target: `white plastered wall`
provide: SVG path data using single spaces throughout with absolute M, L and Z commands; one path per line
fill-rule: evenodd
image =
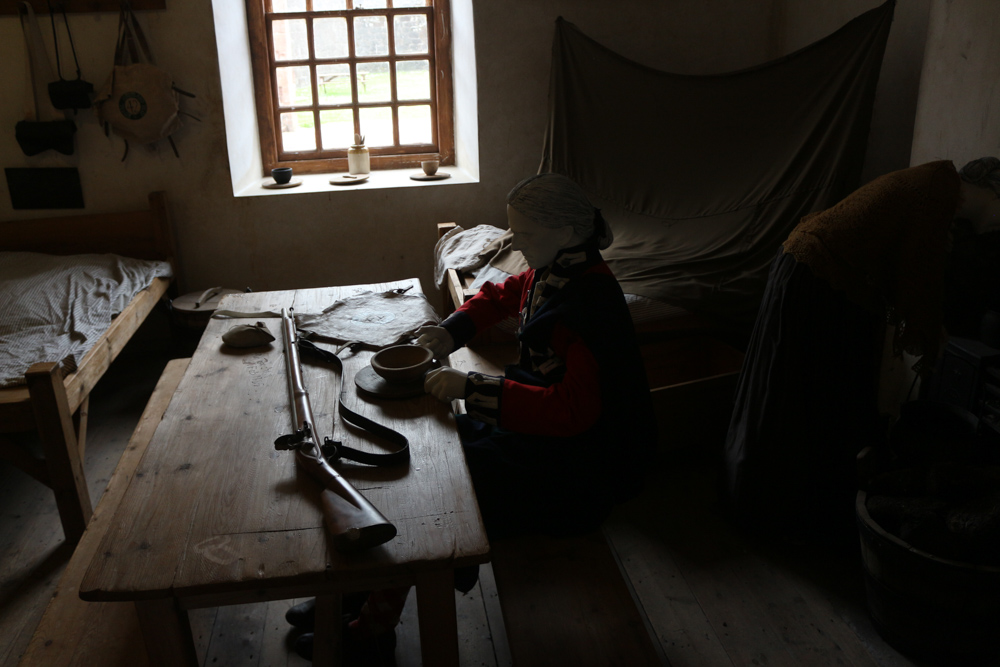
M 910 165 L 918 165 L 934 160 L 949 159 L 959 168 L 970 160 L 986 156 L 1000 156 L 1000 3 L 995 0 L 931 0 L 924 63 L 922 70 L 914 126 Z M 913 385 L 914 373 L 910 370 L 916 359 L 906 354 L 902 359 L 893 358 L 887 341 L 884 354 L 883 379 L 880 400 L 883 411 L 893 414 L 908 395 L 916 397 L 920 385 Z
M 23 54 L 17 18 L 0 16 L 0 87 L 7 92 L 0 104 L 0 150 L 2 166 L 78 166 L 88 213 L 144 207 L 149 190 L 167 190 L 188 291 L 218 285 L 259 290 L 384 281 L 416 276 L 431 290 L 431 255 L 437 221 L 455 221 L 466 226 L 483 223 L 505 226 L 504 195 L 514 183 L 537 170 L 546 120 L 549 63 L 555 18 L 561 15 L 610 48 L 647 65 L 680 73 L 717 73 L 755 65 L 834 30 L 853 15 L 879 3 L 852 0 L 849 12 L 841 0 L 815 0 L 809 21 L 800 21 L 793 0 L 671 0 L 652 4 L 647 0 L 620 0 L 614 3 L 571 0 L 538 0 L 528 3 L 487 0 L 455 2 L 456 50 L 475 41 L 475 64 L 459 56 L 454 74 L 465 84 L 474 83 L 477 117 L 458 121 L 458 132 L 466 139 L 459 159 L 478 166 L 475 182 L 438 187 L 315 192 L 291 196 L 233 197 L 233 181 L 249 183 L 261 176 L 254 168 L 259 152 L 253 121 L 243 28 L 219 14 L 241 12 L 243 0 L 196 0 L 167 0 L 167 10 L 139 12 L 159 64 L 169 71 L 181 87 L 199 95 L 184 106 L 203 120 L 187 122 L 177 137 L 180 160 L 165 145 L 152 152 L 135 146 L 125 163 L 120 162 L 123 147 L 120 139 L 104 137 L 91 111 L 81 111 L 76 156 L 49 155 L 27 158 L 14 142 L 13 127 L 22 114 Z M 70 18 L 85 77 L 99 86 L 110 72 L 118 15 L 113 14 L 72 14 Z M 53 211 L 12 211 L 5 181 L 0 181 L 0 220 L 53 215 Z M 914 114 L 903 102 L 884 95 L 886 117 L 904 122 Z M 242 111 L 232 122 L 224 119 L 222 99 L 242 96 Z M 906 163 L 907 152 L 887 147 L 884 164 Z M 917 49 L 908 41 L 899 58 L 912 58 Z M 923 0 L 900 0 L 901 11 L 911 1 L 916 9 Z M 898 76 L 883 70 L 883 86 Z

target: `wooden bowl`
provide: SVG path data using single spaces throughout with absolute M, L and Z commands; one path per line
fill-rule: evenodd
M 380 350 L 371 358 L 371 366 L 374 371 L 388 382 L 395 384 L 404 384 L 414 382 L 420 379 L 433 363 L 433 354 L 430 349 L 416 345 L 398 345 Z

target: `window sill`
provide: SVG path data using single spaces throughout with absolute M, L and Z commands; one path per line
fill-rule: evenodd
M 303 185 L 288 188 L 268 189 L 261 186 L 273 182 L 270 177 L 264 178 L 238 192 L 235 196 L 239 197 L 289 195 L 324 192 L 347 192 L 363 190 L 395 188 L 422 187 L 470 183 L 475 183 L 479 180 L 465 170 L 458 167 L 450 166 L 439 169 L 439 173 L 448 173 L 452 177 L 439 180 L 420 181 L 411 179 L 410 175 L 422 173 L 414 168 L 394 170 L 373 170 L 368 180 L 360 183 L 339 185 L 330 183 L 331 178 L 339 174 L 306 174 L 293 176 L 293 181 L 300 180 Z

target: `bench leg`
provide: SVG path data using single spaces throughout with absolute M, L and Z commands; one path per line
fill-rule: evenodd
M 420 573 L 416 581 L 419 632 L 422 658 L 422 664 L 446 667 L 455 667 L 459 666 L 457 619 L 454 586 L 454 572 L 450 569 Z
M 73 416 L 70 412 L 69 405 L 62 379 L 54 362 L 32 364 L 25 375 L 47 466 L 50 485 L 54 492 L 66 539 L 69 543 L 78 543 L 92 515 L 92 506 L 86 481 Z
M 153 600 L 134 601 L 150 664 L 159 667 L 198 667 L 198 661 L 187 611 L 181 608 L 173 597 Z

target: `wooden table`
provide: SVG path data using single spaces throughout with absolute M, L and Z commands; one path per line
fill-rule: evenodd
M 296 468 L 294 453 L 274 450 L 273 439 L 291 430 L 285 363 L 277 319 L 265 321 L 278 340 L 266 348 L 234 350 L 223 346 L 219 336 L 235 324 L 251 320 L 212 320 L 118 508 L 79 590 L 82 599 L 134 601 L 151 659 L 160 665 L 196 665 L 197 659 L 187 614 L 189 609 L 317 595 L 317 629 L 313 664 L 335 664 L 341 592 L 416 585 L 423 665 L 458 665 L 458 646 L 452 569 L 488 561 L 489 548 L 450 407 L 428 396 L 390 401 L 367 399 L 354 388 L 353 374 L 366 367 L 372 352 L 344 353 L 346 403 L 353 409 L 408 436 L 411 448 L 410 467 L 378 469 L 341 463 L 339 470 L 399 528 L 395 540 L 369 551 L 348 556 L 335 552 L 327 540 L 319 504 L 319 485 Z M 365 291 L 420 285 L 416 279 L 385 284 L 231 295 L 219 307 L 244 312 L 293 308 L 300 313 L 316 313 L 340 299 Z M 321 435 L 330 435 L 336 403 L 337 377 L 331 369 L 305 362 L 304 374 Z M 383 452 L 383 444 L 345 426 L 338 418 L 333 436 L 349 446 Z

